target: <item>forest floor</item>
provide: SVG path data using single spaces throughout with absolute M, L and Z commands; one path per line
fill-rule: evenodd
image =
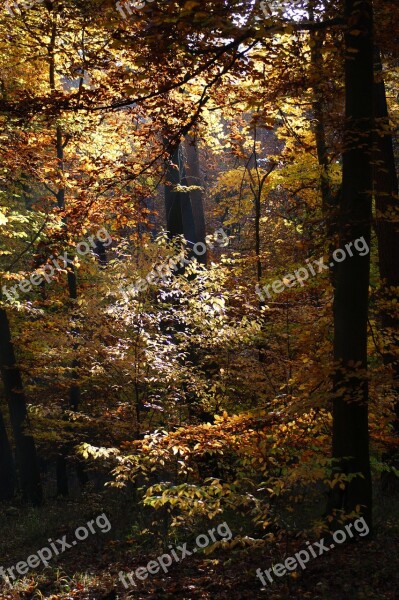
M 249 600 L 253 598 L 264 598 L 270 600 L 294 600 L 298 599 L 323 600 L 397 600 L 399 596 L 399 518 L 394 513 L 392 505 L 388 505 L 383 515 L 381 508 L 375 519 L 375 532 L 372 539 L 343 544 L 332 551 L 310 561 L 305 570 L 298 570 L 279 578 L 273 575 L 274 582 L 264 586 L 255 574 L 258 567 L 263 571 L 293 555 L 305 546 L 302 540 L 285 541 L 278 547 L 252 547 L 217 550 L 211 554 L 190 556 L 170 567 L 167 573 L 151 575 L 144 581 L 136 581 L 138 586 L 125 589 L 118 577 L 119 572 L 128 573 L 146 564 L 158 555 L 148 548 L 136 546 L 123 530 L 123 523 L 131 522 L 132 515 L 129 511 L 119 512 L 120 521 L 109 533 L 91 538 L 53 560 L 46 569 L 32 571 L 12 587 L 0 584 L 0 600 L 172 600 L 193 600 L 198 599 L 215 600 Z M 59 520 L 61 510 L 65 523 L 69 524 L 67 505 L 59 504 L 58 510 L 42 512 L 40 517 L 33 519 L 33 508 L 29 517 L 9 517 L 3 532 L 0 565 L 6 568 L 25 558 L 36 549 L 46 544 L 47 537 L 61 535 L 66 529 L 64 522 Z M 80 522 L 88 513 L 88 508 L 80 506 Z M 43 519 L 48 520 L 38 542 L 38 528 L 43 526 Z M 0 520 L 4 521 L 4 511 L 0 509 Z M 24 542 L 19 538 L 25 532 Z M 72 513 L 79 507 L 75 504 Z M 59 526 L 54 530 L 56 520 Z

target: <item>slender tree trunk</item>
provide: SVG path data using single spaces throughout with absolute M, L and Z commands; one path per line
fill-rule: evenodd
M 66 497 L 69 495 L 69 490 L 68 473 L 66 455 L 66 449 L 62 447 L 61 452 L 57 457 L 56 464 L 57 496 L 61 496 Z
M 324 75 L 324 65 L 323 61 L 322 50 L 326 34 L 325 31 L 313 31 L 310 33 L 311 45 L 310 55 L 311 55 L 313 102 L 313 109 L 315 122 L 314 129 L 318 161 L 320 168 L 320 186 L 322 201 L 322 206 L 323 214 L 327 217 L 330 209 L 331 197 L 331 190 L 329 174 L 329 162 L 327 145 L 326 140 L 325 115 L 325 103 L 323 99 L 323 90 L 321 84 L 322 79 Z M 309 2 L 309 20 L 314 22 L 314 2 Z
M 359 474 L 345 484 L 343 490 L 335 485 L 331 498 L 330 509 L 352 512 L 359 505 L 371 531 L 372 517 L 372 488 L 369 452 L 368 411 L 367 354 L 368 292 L 369 284 L 370 254 L 362 256 L 354 251 L 352 258 L 348 257 L 338 264 L 334 305 L 334 357 L 336 364 L 333 395 L 333 457 L 337 474 Z M 348 26 L 345 36 L 346 53 L 345 64 L 346 103 L 343 163 L 343 184 L 340 211 L 340 247 L 363 236 L 370 247 L 372 200 L 372 155 L 373 105 L 373 9 L 371 0 L 345 0 L 345 14 Z
M 15 491 L 15 470 L 12 449 L 8 437 L 6 427 L 4 422 L 3 415 L 0 410 L 0 500 L 9 500 L 13 499 Z
M 63 446 L 60 450 L 56 463 L 57 487 L 57 495 L 68 496 L 69 492 L 67 456 L 68 450 L 67 446 Z M 53 16 L 52 32 L 50 42 L 48 49 L 49 55 L 49 85 L 52 92 L 56 92 L 55 69 L 55 47 L 57 35 L 57 23 L 56 16 Z M 69 408 L 77 412 L 80 402 L 80 388 L 77 382 L 78 378 L 77 370 L 79 363 L 77 359 L 73 359 L 71 367 L 72 371 L 71 375 L 73 382 L 70 387 L 69 400 Z M 62 179 L 64 172 L 64 151 L 65 141 L 62 127 L 59 123 L 56 128 L 56 152 L 60 177 Z M 74 265 L 67 267 L 67 281 L 70 300 L 77 300 L 77 279 Z M 56 194 L 58 207 L 61 211 L 65 211 L 65 189 L 62 183 Z M 78 334 L 78 330 L 74 325 L 71 333 L 76 337 Z M 74 349 L 77 349 L 77 343 L 74 343 Z
M 325 39 L 326 31 L 314 31 L 310 32 L 311 46 L 310 50 L 312 73 L 311 71 L 313 97 L 314 131 L 316 146 L 316 150 L 320 172 L 320 189 L 322 204 L 322 213 L 325 224 L 325 228 L 329 244 L 330 256 L 336 247 L 335 238 L 337 231 L 336 215 L 337 209 L 337 198 L 333 195 L 329 170 L 330 170 L 330 163 L 327 143 L 326 124 L 326 103 L 324 98 L 325 92 L 322 85 L 322 81 L 326 77 L 322 52 Z M 314 9 L 315 1 L 310 0 L 308 9 L 310 21 L 315 22 Z M 333 266 L 329 271 L 330 282 L 335 288 L 335 276 L 336 272 Z
M 33 436 L 28 430 L 28 418 L 25 395 L 23 389 L 21 373 L 16 363 L 14 348 L 12 342 L 8 318 L 5 310 L 0 307 L 0 368 L 4 387 L 4 391 L 8 404 L 11 424 L 15 441 L 17 462 L 23 499 L 37 506 L 42 504 L 42 491 L 40 475 L 37 463 L 35 442 Z

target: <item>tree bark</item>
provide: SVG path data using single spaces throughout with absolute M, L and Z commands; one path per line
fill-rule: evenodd
M 205 243 L 206 232 L 203 199 L 201 189 L 189 192 L 177 192 L 173 187 L 179 184 L 183 186 L 200 185 L 201 180 L 198 153 L 198 149 L 192 145 L 192 138 L 188 135 L 183 143 L 175 150 L 171 158 L 171 163 L 167 172 L 167 179 L 168 183 L 165 187 L 165 202 L 167 226 L 170 238 L 180 234 L 185 236 L 190 251 L 197 242 Z M 195 394 L 188 394 L 187 410 L 190 418 L 198 418 L 201 422 L 209 420 L 209 414 L 205 414 L 199 406 L 197 409 Z M 186 359 L 196 365 L 198 360 L 197 353 L 200 349 L 195 345 L 191 344 L 187 358 L 183 359 L 183 363 Z M 200 263 L 206 264 L 206 255 L 191 253 Z M 181 324 L 176 323 L 176 330 L 181 329 Z M 183 266 L 178 272 L 184 272 Z M 178 168 L 171 166 L 176 164 Z
M 191 136 L 187 136 L 184 143 L 184 148 L 186 159 L 186 181 L 188 186 L 200 186 L 202 185 L 198 147 Z M 202 190 L 191 190 L 189 194 L 194 223 L 195 235 L 195 243 L 205 243 L 206 233 L 206 228 L 204 206 L 203 194 Z M 207 252 L 202 255 L 198 255 L 197 260 L 203 264 L 207 264 Z
M 398 216 L 398 179 L 396 169 L 392 135 L 390 127 L 385 86 L 383 78 L 380 51 L 375 49 L 375 73 L 374 100 L 376 123 L 374 152 L 374 177 L 376 212 L 375 225 L 378 242 L 378 248 L 379 266 L 383 295 L 387 305 L 381 314 L 383 329 L 389 329 L 387 337 L 397 336 L 399 327 L 399 313 L 392 304 L 392 300 L 397 300 L 397 291 L 391 288 L 399 287 L 399 225 L 395 220 Z M 398 350 L 399 338 L 396 337 L 391 344 L 388 342 L 384 352 L 386 361 L 394 366 L 395 377 L 399 378 Z
M 9 500 L 13 499 L 15 491 L 15 469 L 12 451 L 2 413 L 0 411 L 0 500 Z
M 326 76 L 322 52 L 326 34 L 325 30 L 319 31 L 315 30 L 310 32 L 311 47 L 310 51 L 312 72 L 311 72 L 313 96 L 314 130 L 317 157 L 320 170 L 320 191 L 322 203 L 322 213 L 325 224 L 325 229 L 329 243 L 330 257 L 336 247 L 335 238 L 337 231 L 336 215 L 337 209 L 337 199 L 333 193 L 329 171 L 330 169 L 330 162 L 327 142 L 326 125 L 326 105 L 322 81 Z M 315 1 L 311 0 L 308 7 L 309 21 L 315 22 L 314 11 Z M 336 272 L 333 266 L 329 271 L 329 276 L 331 284 L 335 287 L 335 278 Z
M 64 496 L 68 496 L 69 492 L 68 471 L 67 456 L 68 450 L 67 446 L 63 445 L 57 458 L 56 463 L 57 489 L 57 495 Z M 48 45 L 49 75 L 49 85 L 51 92 L 56 92 L 56 87 L 55 74 L 56 70 L 55 51 L 57 35 L 57 19 L 53 16 L 52 32 L 49 47 Z M 78 359 L 73 359 L 72 364 L 71 377 L 73 381 L 71 384 L 69 394 L 69 408 L 74 411 L 78 410 L 81 395 L 79 386 L 77 382 L 78 378 L 77 370 L 79 366 Z M 57 124 L 55 144 L 58 166 L 61 182 L 64 174 L 64 149 L 65 143 L 62 125 Z M 69 296 L 71 300 L 77 300 L 77 281 L 75 267 L 72 265 L 67 267 L 67 280 Z M 58 207 L 61 211 L 65 211 L 65 186 L 61 185 L 56 194 Z M 78 334 L 77 326 L 73 326 L 71 331 L 76 338 Z M 74 343 L 74 349 L 77 349 L 77 343 Z M 66 229 L 65 220 L 64 225 Z
M 182 212 L 181 208 L 180 193 L 175 190 L 174 187 L 180 184 L 179 153 L 179 147 L 177 147 L 171 157 L 171 164 L 168 166 L 166 175 L 168 184 L 165 187 L 165 201 L 166 225 L 169 237 L 171 238 L 184 233 L 183 228 Z
M 22 494 L 24 500 L 38 506 L 42 504 L 42 491 L 40 475 L 37 463 L 35 442 L 33 436 L 28 431 L 26 400 L 23 389 L 21 373 L 16 363 L 14 348 L 12 342 L 8 318 L 5 310 L 0 307 L 0 367 L 6 399 L 7 399 L 16 449 L 16 455 Z
M 335 485 L 330 500 L 330 508 L 347 513 L 355 510 L 359 505 L 371 532 L 372 520 L 372 488 L 369 453 L 367 355 L 368 293 L 369 286 L 370 253 L 362 256 L 354 251 L 352 258 L 348 256 L 337 265 L 336 286 L 334 304 L 334 357 L 336 366 L 333 390 L 333 446 L 332 451 L 335 472 L 343 475 L 358 474 L 344 485 L 344 490 Z M 343 184 L 339 218 L 340 248 L 345 249 L 345 244 L 363 237 L 370 248 L 372 205 L 372 141 L 373 119 L 373 9 L 371 0 L 345 0 L 345 14 L 348 26 L 345 35 L 346 54 L 345 65 L 346 104 L 345 109 L 345 129 L 343 159 Z
M 186 142 L 176 149 L 171 157 L 171 163 L 177 167 L 169 166 L 167 173 L 168 183 L 165 187 L 165 202 L 167 229 L 171 238 L 177 235 L 184 235 L 190 249 L 198 242 L 205 243 L 205 221 L 202 194 L 201 190 L 194 190 L 190 192 L 180 192 L 173 189 L 177 185 L 187 186 L 194 185 L 199 185 L 200 177 L 200 172 L 197 148 L 191 145 L 191 138 L 187 138 Z M 206 253 L 202 255 L 196 255 L 197 261 L 206 264 Z M 186 161 L 184 155 L 186 153 Z
M 399 227 L 395 219 L 398 215 L 398 182 L 391 129 L 389 119 L 385 85 L 383 77 L 381 57 L 379 49 L 375 47 L 374 58 L 375 62 L 374 67 L 374 108 L 376 121 L 375 126 L 374 151 L 374 183 L 376 212 L 375 221 L 375 227 L 378 243 L 378 251 L 381 286 L 381 298 L 380 316 L 382 331 L 384 364 L 392 367 L 393 387 L 397 400 L 394 407 L 395 412 L 392 424 L 394 433 L 399 436 L 399 314 L 397 306 L 397 289 L 399 285 Z M 382 482 L 383 489 L 388 492 L 398 489 L 398 478 L 391 473 L 383 473 Z M 383 459 L 391 466 L 398 467 L 397 453 L 393 451 L 386 454 Z

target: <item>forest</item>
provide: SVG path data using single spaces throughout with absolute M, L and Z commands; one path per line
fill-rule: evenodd
M 0 0 L 0 600 L 251 600 L 399 600 L 399 476 L 399 3 L 389 0 Z

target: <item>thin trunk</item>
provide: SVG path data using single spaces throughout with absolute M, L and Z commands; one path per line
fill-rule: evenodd
M 8 437 L 6 427 L 4 422 L 3 415 L 0 410 L 0 500 L 9 500 L 13 499 L 15 491 L 15 470 L 12 449 Z
M 329 171 L 330 167 L 329 153 L 327 144 L 326 123 L 326 103 L 324 97 L 325 92 L 321 84 L 326 75 L 324 69 L 324 64 L 322 52 L 326 31 L 310 31 L 311 46 L 310 51 L 312 74 L 313 107 L 314 119 L 314 131 L 316 146 L 316 150 L 320 172 L 320 189 L 322 204 L 322 213 L 331 255 L 335 248 L 335 237 L 337 233 L 336 213 L 337 209 L 337 200 L 333 193 Z M 308 9 L 310 22 L 315 22 L 314 11 L 314 2 L 310 1 Z M 329 271 L 330 282 L 335 287 L 336 270 L 333 266 Z
M 260 285 L 262 274 L 261 247 L 261 234 L 260 230 L 261 218 L 261 198 L 264 179 L 262 183 L 259 174 L 258 158 L 256 149 L 257 139 L 257 129 L 255 125 L 253 135 L 253 146 L 252 153 L 246 166 L 250 180 L 250 186 L 251 192 L 254 198 L 255 220 L 255 246 L 257 284 Z M 256 178 L 250 173 L 252 168 L 256 174 Z M 265 304 L 261 302 L 260 305 Z
M 56 462 L 57 486 L 57 494 L 63 496 L 67 496 L 69 492 L 67 458 L 68 449 L 65 445 L 61 449 Z M 50 43 L 48 48 L 49 54 L 49 85 L 52 92 L 56 92 L 55 69 L 55 47 L 57 35 L 57 25 L 56 16 L 53 16 L 53 23 Z M 69 408 L 74 411 L 77 411 L 80 403 L 80 388 L 77 382 L 78 378 L 77 368 L 79 367 L 78 359 L 74 359 L 71 366 L 72 368 L 71 376 L 74 381 L 70 386 L 69 399 Z M 56 152 L 58 164 L 58 170 L 61 182 L 64 174 L 64 137 L 62 127 L 59 123 L 56 128 Z M 67 266 L 67 281 L 70 300 L 77 300 L 77 280 L 74 266 Z M 56 194 L 58 207 L 61 211 L 65 211 L 65 187 L 62 183 Z M 78 329 L 74 326 L 71 331 L 74 336 L 78 336 Z M 74 344 L 74 349 L 77 349 L 77 344 Z
M 323 62 L 322 51 L 325 33 L 316 31 L 311 33 L 311 38 L 312 42 L 311 49 L 311 59 L 313 83 L 312 87 L 313 91 L 313 108 L 315 124 L 314 129 L 317 156 L 320 169 L 320 188 L 322 200 L 322 211 L 328 224 L 330 219 L 331 203 L 331 189 L 329 173 L 329 159 L 326 138 L 325 112 L 326 108 L 323 98 L 323 91 L 321 85 L 321 78 L 323 74 Z M 310 20 L 314 20 L 312 11 L 310 11 Z
M 28 416 L 20 371 L 16 363 L 14 348 L 12 342 L 8 318 L 5 310 L 0 307 L 0 369 L 4 387 L 4 391 L 8 404 L 11 424 L 15 441 L 17 462 L 23 499 L 38 507 L 42 502 L 42 491 L 40 475 L 37 463 L 35 442 L 28 426 Z
M 371 531 L 372 517 L 372 488 L 369 452 L 367 362 L 367 336 L 370 253 L 363 256 L 355 252 L 352 258 L 348 257 L 338 265 L 334 303 L 334 358 L 337 365 L 334 378 L 333 405 L 333 456 L 336 474 L 358 474 L 341 489 L 336 484 L 330 499 L 330 509 L 342 510 L 346 513 L 354 511 L 359 505 Z M 340 247 L 344 248 L 346 244 L 363 236 L 370 248 L 372 201 L 372 156 L 373 104 L 373 10 L 371 0 L 345 0 L 345 14 L 348 26 L 345 36 L 346 53 L 345 66 L 346 106 L 345 111 L 345 133 L 343 157 L 343 184 L 340 211 Z
M 68 477 L 67 462 L 64 447 L 61 453 L 57 456 L 56 465 L 57 492 L 57 496 L 61 496 L 66 497 L 69 495 L 69 486 Z
M 260 223 L 261 221 L 261 189 L 255 191 L 255 247 L 257 270 L 257 281 L 259 285 L 262 277 L 262 266 L 260 253 L 261 249 Z

